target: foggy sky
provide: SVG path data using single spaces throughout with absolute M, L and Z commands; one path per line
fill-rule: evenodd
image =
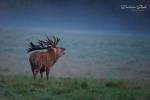
M 143 33 L 150 34 L 150 2 L 147 0 L 93 0 L 0 0 L 0 28 L 13 29 L 35 30 L 40 31 L 62 32 L 75 33 L 129 33 L 134 34 L 138 33 L 145 34 Z M 146 5 L 147 8 L 142 11 L 133 11 L 130 9 L 121 10 L 120 5 L 140 5 L 138 4 Z

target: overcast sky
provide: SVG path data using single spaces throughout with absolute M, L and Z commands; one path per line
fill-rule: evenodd
M 46 31 L 56 32 L 81 33 L 104 33 L 102 32 L 109 33 L 129 33 L 134 34 L 138 33 L 145 34 L 143 33 L 150 34 L 150 2 L 147 0 L 0 0 L 0 28 L 13 29 L 22 29 L 27 30 Z M 146 8 L 144 9 L 139 10 L 133 9 L 121 9 L 120 5 L 134 6 L 141 5 L 146 6 Z

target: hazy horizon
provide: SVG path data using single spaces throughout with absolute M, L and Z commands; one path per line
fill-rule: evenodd
M 69 34 L 53 34 L 47 33 L 48 37 L 49 36 L 55 35 L 61 38 L 61 42 L 57 46 L 66 48 L 66 54 L 62 57 L 57 62 L 52 69 L 50 76 L 59 77 L 84 77 L 88 78 L 109 79 L 141 79 L 139 80 L 145 79 L 149 79 L 149 68 L 150 62 L 149 64 L 150 56 L 150 35 L 146 34 L 145 35 L 141 34 L 137 35 L 129 34 L 120 35 L 122 34 L 105 35 L 103 34 L 96 35 L 73 34 L 75 35 Z M 0 74 L 9 74 L 13 75 L 18 74 L 28 75 L 32 75 L 31 68 L 28 60 L 30 53 L 27 53 L 27 49 L 30 41 L 36 42 L 40 39 L 45 39 L 45 33 L 41 32 L 37 33 L 38 32 L 24 32 L 7 30 L 0 31 L 1 36 L 0 41 L 1 42 L 0 49 Z

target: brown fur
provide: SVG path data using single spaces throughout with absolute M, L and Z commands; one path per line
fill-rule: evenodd
M 64 53 L 65 49 L 63 48 L 52 48 L 50 49 L 46 52 L 42 52 L 36 51 L 31 54 L 29 59 L 31 66 L 31 67 L 33 74 L 35 80 L 37 74 L 38 74 L 39 71 L 41 75 L 41 78 L 43 78 L 43 72 L 47 71 L 46 72 L 46 75 L 47 81 L 49 77 L 49 73 L 51 68 L 55 63 Z

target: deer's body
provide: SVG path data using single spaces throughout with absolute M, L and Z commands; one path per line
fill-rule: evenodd
M 53 53 L 51 52 L 52 53 L 46 52 L 33 52 L 30 56 L 29 60 L 31 65 L 32 65 L 31 68 L 32 66 L 32 71 L 34 71 L 36 69 L 41 69 L 44 65 L 47 69 L 47 67 L 51 67 L 54 63 L 55 61 L 56 63 L 57 59 Z
M 59 58 L 63 55 L 64 55 L 64 53 L 65 49 L 63 48 L 57 48 L 59 47 L 52 48 L 52 47 L 47 50 L 49 51 L 43 52 L 36 51 L 32 53 L 31 54 L 29 59 L 29 63 L 30 61 L 32 72 L 35 80 L 37 74 L 38 74 L 39 71 L 41 75 L 41 78 L 43 78 L 43 72 L 46 72 L 46 77 L 48 81 L 48 79 L 49 73 L 51 68 Z

